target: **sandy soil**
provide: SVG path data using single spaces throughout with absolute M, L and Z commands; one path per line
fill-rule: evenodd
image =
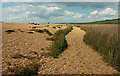
M 2 63 L 3 73 L 9 72 L 8 71 L 9 66 L 11 68 L 24 67 L 30 64 L 35 63 L 39 64 L 43 64 L 43 61 L 46 61 L 46 57 L 43 54 L 47 53 L 49 51 L 47 50 L 49 46 L 50 46 L 52 41 L 48 40 L 45 39 L 51 36 L 47 35 L 49 34 L 43 33 L 33 32 L 33 34 L 28 33 L 32 28 L 32 27 L 36 26 L 37 28 L 35 29 L 48 29 L 53 35 L 57 30 L 66 28 L 66 26 L 62 27 L 62 26 L 58 24 L 54 25 L 53 24 L 49 24 L 49 26 L 47 26 L 48 24 L 32 25 L 33 24 L 23 23 L 3 23 L 2 26 Z M 5 32 L 7 30 L 13 30 L 16 32 L 12 32 L 11 34 L 9 34 Z M 28 57 L 26 58 L 23 57 L 19 58 L 14 58 L 12 57 L 16 57 L 20 55 L 22 55 Z M 52 28 L 55 27 L 56 27 L 56 29 Z M 37 52 L 37 54 L 34 53 Z M 62 28 L 57 28 L 60 27 Z
M 68 48 L 58 57 L 60 58 L 55 59 L 51 57 L 47 56 L 44 55 L 47 53 L 48 53 L 48 49 L 52 42 L 53 41 L 46 40 L 46 38 L 50 37 L 48 34 L 44 33 L 33 32 L 33 34 L 28 33 L 32 28 L 32 27 L 36 26 L 37 28 L 35 29 L 47 29 L 53 34 L 60 29 L 65 29 L 67 25 L 63 24 L 48 24 L 50 25 L 46 24 L 34 25 L 26 23 L 3 23 L 2 26 L 2 69 L 3 73 L 9 73 L 9 69 L 7 68 L 13 68 L 24 67 L 30 64 L 35 63 L 42 65 L 40 69 L 39 67 L 39 74 L 52 74 L 56 73 L 65 74 L 82 74 L 80 73 L 89 74 L 108 74 L 117 73 L 117 71 L 102 61 L 102 57 L 96 52 L 89 47 L 84 44 L 83 42 L 83 38 L 85 34 L 85 32 L 76 27 L 67 35 L 66 34 L 66 39 L 68 43 Z M 10 34 L 9 34 L 4 31 L 12 29 L 16 31 L 14 32 L 13 32 Z M 17 58 L 13 58 L 18 55 L 22 55 L 26 57 Z M 52 27 L 56 27 L 56 29 L 54 28 Z M 37 52 L 37 54 L 34 53 Z M 60 27 L 62 28 L 59 28 Z
M 43 74 L 47 74 L 45 73 L 50 74 L 55 74 L 53 73 L 59 74 L 57 73 L 62 74 L 84 74 L 82 73 L 87 74 L 110 74 L 117 73 L 117 71 L 111 67 L 106 64 L 108 63 L 104 63 L 101 56 L 96 52 L 89 47 L 84 44 L 86 43 L 83 43 L 83 38 L 85 34 L 86 33 L 82 30 L 79 29 L 81 28 L 74 27 L 72 31 L 66 36 L 66 39 L 68 43 L 68 47 L 61 55 L 58 59 L 51 59 L 50 61 L 46 62 L 42 68 L 44 69 L 46 69 L 39 72 Z

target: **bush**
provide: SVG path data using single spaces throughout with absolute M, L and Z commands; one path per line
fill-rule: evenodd
M 39 65 L 35 64 L 37 65 L 35 65 L 32 67 L 28 67 L 20 69 L 18 69 L 14 72 L 16 72 L 16 76 L 31 76 L 39 74 L 37 73 L 39 68 Z
M 55 58 L 57 58 L 59 54 L 63 52 L 67 47 L 68 45 L 66 39 L 65 40 L 65 35 L 69 33 L 73 28 L 71 27 L 66 28 L 65 30 L 61 30 L 57 31 L 54 35 L 54 41 L 52 45 L 49 50 L 51 51 L 51 54 L 50 55 Z
M 52 27 L 55 29 L 56 29 L 56 27 Z
M 28 32 L 29 34 L 33 34 L 33 32 Z
M 62 28 L 60 26 L 57 28 Z
M 49 35 L 51 36 L 53 34 L 51 33 L 46 29 L 44 29 L 44 33 L 45 32 Z
M 31 28 L 33 28 L 34 29 L 38 27 L 35 26 Z
M 35 30 L 36 32 L 43 33 L 45 31 L 38 29 L 40 30 Z
M 7 30 L 4 32 L 7 32 L 9 34 L 16 31 L 12 30 Z

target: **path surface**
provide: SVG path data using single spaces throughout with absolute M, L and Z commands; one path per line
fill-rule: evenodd
M 111 67 L 106 64 L 108 63 L 104 63 L 101 56 L 96 52 L 89 47 L 85 45 L 84 41 L 83 43 L 83 38 L 85 34 L 85 32 L 81 30 L 79 29 L 81 28 L 74 27 L 72 31 L 67 35 L 66 34 L 66 39 L 68 43 L 68 48 L 60 55 L 58 59 L 49 59 L 48 62 L 45 63 L 42 67 L 41 72 L 38 73 L 53 74 L 53 73 L 66 74 L 83 74 L 81 73 L 88 74 L 108 74 L 117 73 L 117 71 Z

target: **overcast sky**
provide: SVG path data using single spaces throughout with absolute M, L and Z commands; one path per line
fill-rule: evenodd
M 9 0 L 3 0 L 8 2 L 3 3 L 2 4 L 2 20 L 6 22 L 32 22 L 45 23 L 49 21 L 49 22 L 54 23 L 68 23 L 73 22 L 71 23 L 82 22 L 87 22 L 103 20 L 110 19 L 115 19 L 119 16 L 117 15 L 118 11 L 118 2 L 86 2 L 14 2 L 15 0 L 10 0 L 13 1 L 13 2 L 9 2 L 7 1 Z M 34 0 L 30 0 L 28 1 L 32 1 Z M 39 0 L 35 0 L 33 1 L 37 1 Z M 112 1 L 114 0 L 110 0 L 108 1 Z M 85 0 L 87 1 L 89 0 Z

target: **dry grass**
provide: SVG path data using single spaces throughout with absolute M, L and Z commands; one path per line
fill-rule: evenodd
M 86 31 L 86 35 L 84 37 L 84 42 L 92 47 L 102 55 L 105 62 L 108 62 L 110 65 L 115 67 L 116 68 L 120 71 L 120 51 L 117 49 L 119 49 L 118 46 L 118 25 L 111 25 L 107 24 L 109 25 L 84 25 L 80 26 L 81 28 L 82 29 Z

